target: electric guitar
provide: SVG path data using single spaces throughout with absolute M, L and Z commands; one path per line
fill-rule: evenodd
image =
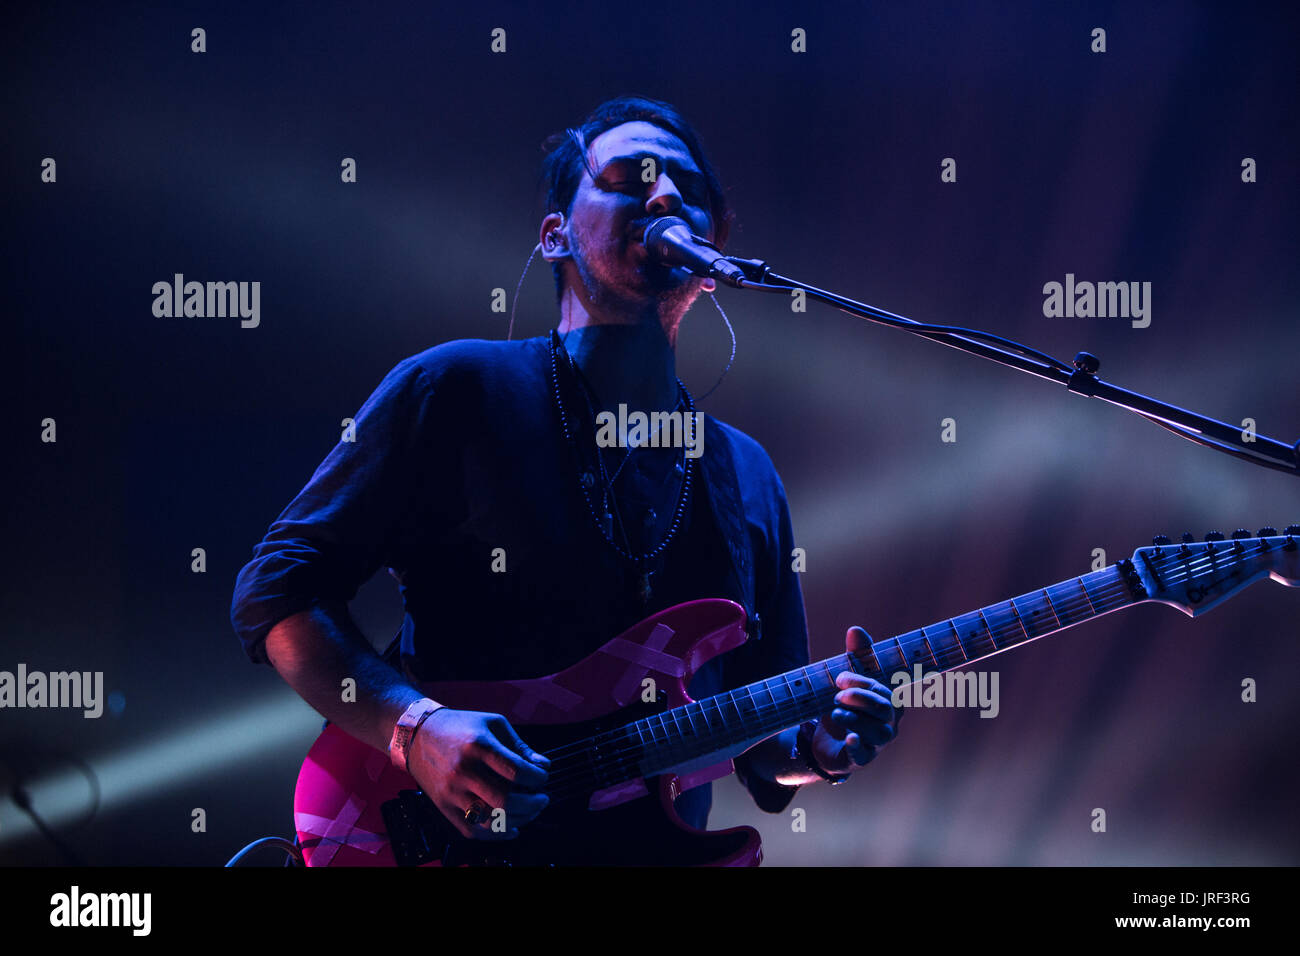
M 309 866 L 473 865 L 757 865 L 762 858 L 759 833 L 747 826 L 707 832 L 688 826 L 673 810 L 677 794 L 733 771 L 732 758 L 785 728 L 825 713 L 836 692 L 835 675 L 849 669 L 891 685 L 890 675 L 905 671 L 909 678 L 958 668 L 1137 603 L 1164 602 L 1194 618 L 1266 576 L 1291 588 L 1300 583 L 1300 526 L 1291 525 L 1280 536 L 1273 528 L 1207 536 L 1204 542 L 1171 543 L 1166 537 L 1111 566 L 871 645 L 855 655 L 844 654 L 696 702 L 685 689 L 700 665 L 746 640 L 744 609 L 729 600 L 701 599 L 670 607 L 636 624 L 585 659 L 558 673 L 530 680 L 430 683 L 420 689 L 448 707 L 502 713 L 533 748 L 549 757 L 548 807 L 509 841 L 466 840 L 446 821 L 411 776 L 393 766 L 388 756 L 329 724 L 311 748 L 298 776 L 294 802 L 295 828 Z

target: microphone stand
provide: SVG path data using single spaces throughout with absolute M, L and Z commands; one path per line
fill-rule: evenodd
M 987 332 L 957 327 L 926 324 L 775 274 L 764 261 L 724 256 L 720 257 L 740 269 L 745 277 L 734 279 L 714 273 L 716 277 L 735 287 L 787 295 L 793 290 L 803 290 L 807 296 L 876 323 L 898 328 L 1067 387 L 1070 392 L 1102 400 L 1133 412 L 1186 439 L 1256 464 L 1300 477 L 1300 440 L 1291 446 L 1257 433 L 1248 441 L 1241 428 L 1102 381 L 1096 376 L 1101 360 L 1086 351 L 1077 354 L 1071 366 L 1041 352 Z M 695 236 L 695 241 L 708 244 Z

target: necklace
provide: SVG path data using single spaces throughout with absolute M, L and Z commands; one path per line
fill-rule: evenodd
M 638 446 L 630 449 L 612 478 L 607 474 L 599 446 L 596 450 L 597 467 L 603 480 L 602 499 L 605 506 L 603 517 L 598 515 L 591 492 L 595 485 L 595 478 L 589 470 L 580 471 L 579 486 L 591 516 L 602 536 L 612 549 L 639 572 L 638 596 L 643 604 L 648 604 L 652 591 L 650 565 L 667 547 L 678 533 L 690 496 L 695 461 L 682 454 L 683 462 L 677 466 L 683 473 L 673 516 L 664 537 L 658 544 L 639 555 L 633 555 L 611 483 Z M 578 446 L 576 428 L 571 427 L 560 386 L 558 368 L 558 353 L 564 347 L 553 329 L 550 338 L 551 352 L 550 373 L 553 394 L 563 431 L 580 467 L 583 459 Z M 694 422 L 695 406 L 689 392 L 681 381 L 677 379 L 680 396 L 677 408 L 685 401 L 690 423 Z M 620 546 L 613 536 L 613 516 L 607 506 L 612 499 L 626 547 Z M 577 388 L 582 389 L 580 373 L 566 350 L 571 375 Z M 584 393 L 593 421 L 594 431 L 594 414 L 589 399 Z
M 661 421 L 644 441 L 630 446 L 612 475 L 608 473 L 604 457 L 598 445 L 596 456 L 602 487 L 602 521 L 607 531 L 611 530 L 612 522 L 616 521 L 625 547 L 629 553 L 633 551 L 615 488 L 617 479 L 635 451 L 647 445 L 665 422 Z M 575 367 L 570 354 L 569 367 L 584 400 L 589 418 L 594 425 L 596 419 L 594 394 L 581 371 Z M 643 526 L 644 537 L 649 538 L 654 528 L 657 517 L 654 507 L 649 507 L 644 517 Z M 680 409 L 684 401 L 684 388 L 679 381 L 679 398 L 672 411 Z M 684 471 L 682 462 L 675 462 L 672 470 L 681 475 Z

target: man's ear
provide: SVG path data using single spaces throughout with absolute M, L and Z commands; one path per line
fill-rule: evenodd
M 540 242 L 543 258 L 549 262 L 571 257 L 572 253 L 569 244 L 569 238 L 565 218 L 562 213 L 556 212 L 547 215 L 542 222 L 540 234 Z

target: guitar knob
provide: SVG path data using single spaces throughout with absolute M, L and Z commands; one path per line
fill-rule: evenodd
M 1260 528 L 1257 534 L 1258 537 L 1263 537 L 1276 536 L 1277 532 L 1275 528 L 1271 526 L 1265 526 Z
M 1196 539 L 1190 532 L 1184 532 L 1181 536 L 1181 541 L 1186 544 L 1189 543 L 1194 543 Z
M 1232 533 L 1232 538 L 1235 540 L 1250 538 L 1254 535 L 1248 529 L 1238 529 Z
M 1206 533 L 1204 540 L 1207 542 L 1213 542 L 1225 540 L 1225 536 L 1223 533 L 1216 531 L 1211 531 Z
M 1294 535 L 1300 535 L 1300 525 L 1293 525 L 1295 524 L 1287 526 L 1284 533 L 1289 536 Z
M 1152 542 L 1154 546 L 1160 546 L 1172 544 L 1170 537 L 1163 535 L 1158 535 L 1153 537 Z

